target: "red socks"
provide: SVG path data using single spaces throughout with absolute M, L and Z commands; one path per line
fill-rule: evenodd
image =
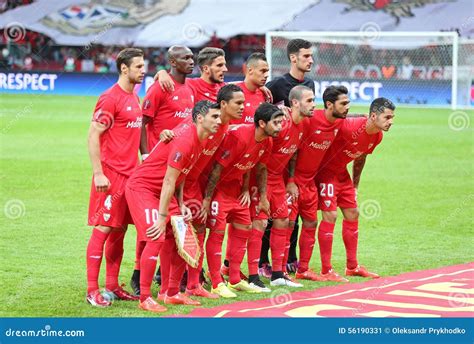
M 347 262 L 346 264 L 348 269 L 352 269 L 356 268 L 358 264 L 357 259 L 358 234 L 358 221 L 351 221 L 343 220 L 342 228 L 342 232 L 343 240 L 345 246 L 346 252 Z
M 124 250 L 123 246 L 125 231 L 111 231 L 106 241 L 105 249 L 106 265 L 106 289 L 112 291 L 119 287 L 118 278 L 122 259 Z
M 140 270 L 140 261 L 141 255 L 146 244 L 146 241 L 140 241 L 137 234 L 136 245 L 136 254 L 134 270 Z
M 222 245 L 224 238 L 224 233 L 222 232 L 210 231 L 206 244 L 206 252 L 209 271 L 211 276 L 212 286 L 215 289 L 219 283 L 223 282 L 220 274 L 220 270 L 222 253 Z
M 232 284 L 236 284 L 240 282 L 240 267 L 246 252 L 247 242 L 252 231 L 234 228 L 229 236 L 229 241 L 231 241 L 229 254 L 229 282 Z
M 310 227 L 302 227 L 299 242 L 300 252 L 300 256 L 298 272 L 303 273 L 308 270 L 310 261 L 314 247 L 315 241 L 316 228 Z
M 272 268 L 274 272 L 282 271 L 284 257 L 285 253 L 285 249 L 286 239 L 289 231 L 291 237 L 291 232 L 289 228 L 284 228 L 284 229 L 272 227 L 271 231 L 270 240 L 270 244 L 272 259 Z M 286 260 L 285 263 L 286 266 Z
M 150 241 L 145 243 L 146 244 L 141 256 L 140 267 L 141 267 L 140 278 L 140 288 L 141 292 L 140 297 L 140 301 L 143 302 L 147 298 L 151 296 L 151 288 L 152 282 L 155 272 L 158 257 L 160 253 L 160 250 L 163 244 L 162 241 Z
M 184 272 L 186 267 L 186 263 L 181 257 L 178 253 L 174 237 L 170 244 L 172 248 L 171 253 L 169 277 L 167 293 L 167 296 L 173 296 L 180 292 L 180 283 Z
M 160 255 L 160 267 L 161 281 L 160 294 L 163 294 L 167 292 L 169 285 L 170 274 L 171 268 L 171 261 L 173 253 L 174 245 L 174 237 L 172 233 L 167 231 L 165 239 Z
M 205 232 L 201 233 L 197 233 L 198 240 L 201 253 L 200 257 L 199 258 L 199 263 L 197 268 L 193 268 L 190 266 L 188 266 L 188 276 L 187 287 L 188 289 L 192 289 L 196 288 L 199 284 L 199 281 L 200 273 L 202 269 L 203 260 L 204 256 L 204 250 Z
M 226 251 L 225 260 L 230 261 L 230 256 L 231 244 L 230 244 L 231 242 L 230 237 L 231 239 L 232 232 L 234 229 L 231 223 L 229 223 L 227 227 L 227 237 L 228 239 L 226 245 Z
M 250 231 L 250 236 L 248 240 L 247 247 L 247 253 L 248 265 L 249 275 L 254 275 L 258 274 L 258 264 L 259 262 L 262 243 L 262 239 L 264 234 L 264 232 L 254 228 Z
M 88 243 L 86 254 L 87 278 L 88 287 L 87 292 L 89 293 L 95 290 L 99 289 L 98 282 L 99 273 L 103 255 L 104 247 L 106 240 L 110 233 L 104 233 L 98 229 L 94 228 Z
M 320 224 L 318 234 L 318 238 L 322 268 L 321 273 L 326 274 L 332 268 L 331 264 L 332 248 L 335 224 L 323 221 Z
M 282 271 L 285 272 L 286 272 L 286 268 L 288 259 L 289 252 L 291 244 L 290 241 L 291 241 L 291 237 L 293 230 L 293 228 L 288 228 L 287 232 L 286 233 L 285 244 L 285 248 L 284 255 L 282 263 Z

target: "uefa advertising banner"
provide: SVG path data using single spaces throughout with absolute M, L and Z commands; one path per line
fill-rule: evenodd
M 368 104 L 375 98 L 382 96 L 392 99 L 398 104 L 436 106 L 449 106 L 451 98 L 451 81 L 435 80 L 426 81 L 418 80 L 375 80 L 353 79 L 341 79 L 339 80 L 315 80 L 315 92 L 317 103 L 322 104 L 322 92 L 329 85 L 343 85 L 348 88 L 351 101 L 355 104 Z M 22 72 L 0 71 L 0 93 L 25 94 L 77 95 L 82 96 L 98 96 L 104 91 L 115 83 L 117 79 L 117 74 L 111 73 L 80 73 Z M 139 91 L 138 96 L 143 97 L 147 89 L 153 82 L 152 76 L 147 76 Z M 239 79 L 234 77 L 232 81 Z

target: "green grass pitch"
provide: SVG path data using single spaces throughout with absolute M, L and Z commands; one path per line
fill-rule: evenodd
M 85 251 L 90 232 L 86 224 L 91 172 L 86 143 L 88 127 L 96 97 L 87 97 L 4 95 L 0 96 L 1 132 L 1 200 L 2 213 L 0 223 L 0 317 L 141 317 L 154 316 L 138 310 L 137 303 L 116 302 L 108 309 L 93 308 L 85 302 Z M 367 206 L 360 220 L 359 261 L 384 276 L 473 261 L 474 176 L 473 172 L 474 140 L 473 132 L 474 116 L 472 111 L 457 113 L 444 109 L 398 108 L 396 114 L 395 123 L 373 155 L 368 158 L 362 177 L 359 192 L 359 203 Z M 131 226 L 126 237 L 125 250 L 120 280 L 128 284 L 133 269 L 134 257 L 135 229 Z M 345 258 L 339 220 L 335 232 L 333 259 L 335 270 L 343 272 Z M 165 315 L 189 313 L 190 307 L 174 306 Z M 453 116 L 459 116 L 471 124 L 459 132 L 452 127 L 460 124 Z M 304 289 L 308 290 L 331 284 L 325 283 L 304 282 Z M 319 270 L 319 253 L 316 245 L 312 263 L 312 269 Z M 204 301 L 205 308 L 234 301 L 220 300 Z M 238 300 L 250 300 L 268 297 L 268 295 L 240 295 Z M 350 112 L 365 112 L 366 108 L 354 107 Z M 359 282 L 361 278 L 351 278 Z

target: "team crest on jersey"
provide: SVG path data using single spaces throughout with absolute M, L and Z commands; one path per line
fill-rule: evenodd
M 182 153 L 178 152 L 176 152 L 174 157 L 173 160 L 173 161 L 177 163 L 178 162 L 182 159 Z
M 109 220 L 111 216 L 110 214 L 105 213 L 104 212 L 103 217 L 106 222 L 109 221 Z
M 373 147 L 373 143 L 371 143 L 368 145 L 368 149 L 371 149 Z
M 259 151 L 259 157 L 261 157 L 263 155 L 264 151 L 263 149 Z
M 396 25 L 400 24 L 401 18 L 415 17 L 415 15 L 412 11 L 412 9 L 426 6 L 428 4 L 453 2 L 456 0 L 333 0 L 333 2 L 346 4 L 349 6 L 344 9 L 343 13 L 354 11 L 372 12 L 381 11 L 393 17 L 396 21 Z
M 334 132 L 335 137 L 336 136 L 338 132 L 338 129 L 335 129 Z
M 149 99 L 145 100 L 145 101 L 143 105 L 143 109 L 145 110 L 149 109 L 151 105 L 151 101 Z
M 323 202 L 325 203 L 323 204 L 325 204 L 327 208 L 329 208 L 331 204 L 331 201 L 327 200 Z
M 316 134 L 320 134 L 321 132 L 321 130 L 316 130 L 315 132 Z
M 251 155 L 248 153 L 244 155 L 244 158 L 247 158 Z
M 301 140 L 303 133 L 301 133 L 303 132 L 299 133 L 299 140 Z

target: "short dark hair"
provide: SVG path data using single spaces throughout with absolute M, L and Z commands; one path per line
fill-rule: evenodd
M 253 53 L 247 58 L 246 62 L 246 66 L 248 66 L 257 62 L 261 60 L 267 62 L 266 55 L 260 52 L 256 52 L 258 53 Z
M 344 86 L 336 86 L 332 85 L 327 87 L 323 93 L 323 99 L 324 107 L 326 110 L 327 106 L 326 102 L 328 101 L 334 104 L 338 99 L 339 95 L 343 94 L 347 95 L 348 93 L 348 89 Z
M 396 107 L 392 101 L 388 99 L 383 97 L 380 97 L 373 100 L 370 106 L 370 113 L 374 112 L 378 115 L 379 115 L 384 112 L 387 108 L 393 111 L 394 111 Z
M 293 39 L 288 42 L 287 49 L 287 56 L 290 61 L 290 55 L 292 54 L 296 54 L 298 53 L 300 49 L 309 49 L 312 47 L 312 43 L 306 40 L 297 38 L 298 39 Z
M 217 102 L 220 106 L 221 101 L 225 101 L 227 102 L 233 98 L 233 94 L 237 92 L 243 92 L 243 91 L 240 87 L 235 84 L 227 84 L 220 89 L 217 95 Z
M 197 62 L 200 68 L 201 68 L 205 65 L 210 65 L 216 58 L 221 56 L 225 57 L 225 51 L 219 48 L 210 47 L 206 47 L 199 51 L 197 58 Z
M 118 53 L 116 60 L 116 64 L 119 74 L 121 74 L 121 65 L 124 64 L 128 67 L 130 67 L 133 58 L 136 57 L 142 57 L 144 56 L 144 52 L 140 49 L 134 48 L 125 48 Z
M 208 113 L 210 109 L 219 109 L 219 104 L 212 102 L 208 100 L 202 100 L 198 102 L 197 102 L 193 108 L 192 113 L 192 119 L 195 123 L 198 115 L 204 116 Z
M 288 99 L 291 105 L 292 100 L 295 99 L 299 101 L 301 100 L 302 96 L 304 91 L 308 91 L 313 92 L 312 89 L 304 85 L 297 85 L 291 89 L 289 94 Z
M 265 102 L 260 104 L 256 110 L 254 117 L 254 122 L 256 127 L 260 126 L 259 125 L 259 121 L 262 120 L 266 123 L 267 123 L 276 117 L 282 116 L 284 115 L 281 109 L 276 106 L 276 105 Z

